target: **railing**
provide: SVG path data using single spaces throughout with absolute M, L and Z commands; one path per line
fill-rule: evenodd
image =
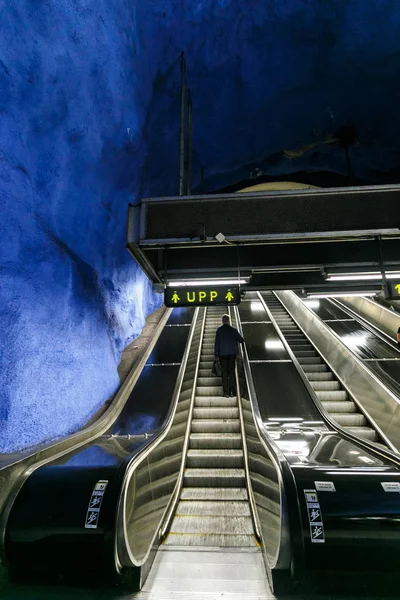
M 263 424 L 259 410 L 249 362 L 245 347 L 238 356 L 238 390 L 242 381 L 242 391 L 240 398 L 241 408 L 243 416 L 248 470 L 250 484 L 249 488 L 256 511 L 256 518 L 264 552 L 264 558 L 269 576 L 273 570 L 289 571 L 293 557 L 293 547 L 288 514 L 288 506 L 287 487 L 291 488 L 290 495 L 296 495 L 294 479 L 283 454 L 266 433 Z M 235 309 L 236 324 L 239 331 L 242 332 L 238 310 Z
M 193 381 L 197 373 L 200 356 L 200 350 L 204 327 L 204 312 L 200 314 L 200 309 L 196 309 L 196 313 L 191 328 L 185 352 L 177 379 L 171 411 L 164 427 L 158 436 L 152 440 L 142 453 L 133 459 L 126 472 L 123 490 L 121 494 L 117 517 L 116 556 L 117 567 L 141 566 L 146 562 L 153 546 L 160 542 L 162 535 L 163 525 L 170 513 L 180 485 L 183 461 L 186 459 L 184 450 L 190 430 L 190 417 L 194 400 Z

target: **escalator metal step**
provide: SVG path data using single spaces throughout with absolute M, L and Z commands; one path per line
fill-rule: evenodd
M 342 390 L 339 390 L 335 391 L 315 391 L 315 392 L 317 396 L 321 401 L 324 400 L 340 401 L 341 400 L 348 400 L 348 395 L 346 391 Z
M 193 419 L 239 419 L 239 410 L 236 405 L 236 407 L 213 407 L 199 408 L 195 407 L 193 413 Z
M 332 413 L 353 413 L 357 411 L 357 408 L 354 402 L 350 401 L 341 401 L 337 402 L 333 401 L 323 401 L 322 404 L 327 412 Z
M 251 518 L 246 516 L 213 516 L 203 515 L 198 517 L 189 515 L 176 515 L 171 523 L 170 533 L 201 534 L 219 534 L 250 535 L 254 533 L 252 522 Z
M 192 433 L 203 433 L 207 434 L 216 433 L 240 433 L 240 421 L 237 419 L 220 419 L 216 420 L 200 419 L 193 419 L 192 422 Z
M 346 427 L 365 427 L 369 424 L 363 414 L 359 413 L 330 413 L 331 418 L 335 420 L 339 425 Z
M 375 441 L 378 439 L 378 435 L 376 431 L 373 429 L 369 427 L 344 427 L 344 429 L 355 435 L 371 441 Z
M 237 488 L 233 487 L 221 487 L 217 488 L 205 487 L 182 487 L 181 500 L 205 500 L 228 501 L 248 501 L 247 489 L 244 487 Z
M 296 348 L 292 348 L 292 350 L 298 360 L 308 357 L 317 357 L 319 356 L 317 352 L 313 349 L 309 350 L 297 350 Z
M 237 548 L 256 547 L 256 540 L 254 534 L 243 535 L 235 534 L 215 534 L 213 533 L 201 535 L 197 534 L 169 533 L 164 543 L 167 546 L 197 546 L 225 548 Z M 217 597 L 213 594 L 211 595 L 203 596 L 203 598 L 213 598 Z M 188 598 L 187 593 L 183 597 Z M 245 597 L 240 594 L 241 599 Z M 161 600 L 161 596 L 158 596 L 159 600 Z M 255 596 L 257 599 L 261 596 Z
M 308 378 L 310 382 L 319 381 L 329 381 L 334 379 L 333 373 L 331 372 L 307 372 L 307 378 Z
M 184 515 L 199 516 L 203 515 L 214 516 L 249 517 L 251 516 L 250 507 L 247 501 L 225 501 L 203 500 L 181 500 L 178 505 L 176 512 L 176 514 L 180 516 Z
M 190 433 L 190 448 L 197 449 L 240 449 L 242 446 L 242 439 L 240 433 L 226 433 L 225 431 L 222 433 Z
M 222 396 L 223 394 L 223 389 L 222 385 L 218 385 L 220 386 L 197 386 L 196 389 L 196 396 Z
M 197 386 L 211 386 L 211 387 L 215 386 L 219 387 L 221 382 L 221 377 L 212 376 L 211 372 L 209 376 L 203 377 L 199 376 L 197 380 Z
M 317 365 L 322 363 L 322 359 L 321 358 L 317 356 L 313 357 L 300 357 L 302 356 L 298 357 L 298 362 L 302 365 Z
M 187 460 L 186 464 L 188 468 L 243 468 L 243 451 L 240 449 L 189 449 L 187 455 Z
M 245 473 L 244 469 L 233 468 L 229 469 L 225 468 L 186 468 L 184 475 L 184 486 L 191 487 L 234 487 L 245 487 Z
M 312 386 L 315 391 L 331 391 L 340 390 L 341 388 L 339 381 L 331 380 L 333 381 L 310 381 L 310 382 Z
M 328 372 L 328 368 L 326 364 L 302 364 L 302 368 L 304 372 L 308 375 L 308 373 L 319 373 Z
M 237 397 L 231 397 L 227 398 L 220 396 L 205 397 L 201 396 L 195 396 L 195 402 L 194 404 L 195 408 L 206 407 L 237 407 Z

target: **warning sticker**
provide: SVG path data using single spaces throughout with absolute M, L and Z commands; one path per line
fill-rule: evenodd
M 324 543 L 325 541 L 324 527 L 323 525 L 322 514 L 316 490 L 304 490 L 305 497 L 308 517 L 310 528 L 311 543 Z
M 325 543 L 324 530 L 323 526 L 322 524 L 318 525 L 319 524 L 310 524 L 311 538 L 311 542 L 314 543 Z
M 316 490 L 320 491 L 335 492 L 336 492 L 335 486 L 333 482 L 325 481 L 315 481 Z
M 381 484 L 385 492 L 395 492 L 399 493 L 400 491 L 400 482 L 381 482 Z
M 318 496 L 315 490 L 304 490 L 305 495 L 307 504 L 310 503 L 318 503 Z
M 93 529 L 97 528 L 100 512 L 100 510 L 104 495 L 108 482 L 108 480 L 99 480 L 95 485 L 90 499 L 85 521 L 85 528 L 89 528 Z

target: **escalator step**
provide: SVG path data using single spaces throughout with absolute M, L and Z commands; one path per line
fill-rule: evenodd
M 317 356 L 313 357 L 301 357 L 301 355 L 298 359 L 298 362 L 302 365 L 317 365 L 322 363 L 322 359 L 321 358 Z
M 208 548 L 212 547 L 223 548 L 237 548 L 256 547 L 256 540 L 254 534 L 248 535 L 226 534 L 206 534 L 202 535 L 196 534 L 189 534 L 169 533 L 164 543 L 167 546 L 203 546 Z M 207 594 L 207 596 L 199 596 L 199 598 L 215 598 L 216 596 Z M 187 598 L 187 592 L 183 597 Z M 239 597 L 244 598 L 243 593 Z M 253 598 L 259 598 L 258 595 Z
M 377 432 L 373 429 L 369 427 L 344 427 L 344 429 L 357 436 L 371 441 L 375 441 L 379 438 Z
M 193 419 L 239 419 L 239 410 L 236 405 L 236 407 L 216 407 L 212 407 L 194 408 L 193 415 Z
M 221 433 L 190 433 L 190 448 L 193 449 L 240 449 L 242 446 L 242 439 L 240 433 L 228 433 L 225 432 Z
M 221 396 L 213 396 L 207 397 L 199 396 L 195 396 L 195 402 L 194 404 L 195 408 L 206 407 L 237 407 L 237 398 L 235 397 L 226 398 Z
M 193 419 L 192 422 L 192 427 L 191 429 L 192 433 L 202 433 L 206 434 L 215 433 L 240 433 L 240 421 L 237 419 L 220 419 L 216 420 L 200 419 Z
M 212 516 L 249 517 L 251 516 L 250 507 L 247 501 L 224 501 L 202 500 L 181 500 L 178 505 L 176 512 L 176 514 L 180 516 L 185 515 L 198 516 L 205 515 Z
M 187 456 L 187 460 L 186 464 L 188 468 L 243 468 L 243 451 L 240 449 L 189 449 Z
M 330 417 L 336 421 L 340 425 L 344 427 L 367 427 L 368 423 L 364 415 L 360 413 L 330 413 Z
M 320 401 L 326 400 L 327 401 L 331 400 L 333 401 L 348 400 L 348 395 L 346 391 L 344 390 L 338 390 L 334 391 L 315 391 L 315 392 Z
M 250 535 L 254 533 L 251 517 L 243 516 L 210 516 L 204 515 L 199 517 L 186 515 L 180 516 L 176 515 L 171 523 L 170 533 L 199 534 L 219 534 Z
M 217 488 L 205 487 L 182 487 L 181 500 L 204 500 L 227 501 L 248 501 L 247 489 L 244 487 L 237 488 L 233 487 L 221 487 Z
M 310 381 L 310 382 L 312 386 L 315 391 L 332 391 L 339 390 L 341 389 L 339 381 L 338 381 L 332 380 L 334 381 Z
M 333 373 L 331 372 L 307 372 L 307 378 L 308 378 L 310 382 L 317 381 L 329 381 L 334 379 Z
M 325 364 L 309 364 L 311 365 L 306 364 L 302 364 L 302 368 L 305 373 L 317 373 L 328 372 L 328 366 Z
M 203 487 L 207 486 L 214 487 L 244 487 L 246 482 L 244 469 L 233 468 L 229 469 L 225 468 L 186 468 L 184 475 L 184 486 L 191 487 Z
M 357 408 L 354 402 L 350 401 L 341 401 L 337 402 L 333 401 L 323 401 L 322 404 L 325 409 L 330 413 L 352 413 L 357 412 Z
M 218 385 L 220 386 L 197 386 L 196 389 L 196 396 L 222 396 L 223 394 L 223 389 L 222 385 Z

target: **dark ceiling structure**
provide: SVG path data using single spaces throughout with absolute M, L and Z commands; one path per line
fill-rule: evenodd
M 247 289 L 300 289 L 307 293 L 329 293 L 339 289 L 350 292 L 379 291 L 388 277 L 400 271 L 400 186 L 386 186 L 314 189 L 143 199 L 136 207 L 130 206 L 127 247 L 153 282 L 159 287 L 178 281 L 192 282 L 205 279 L 228 278 L 241 280 Z

